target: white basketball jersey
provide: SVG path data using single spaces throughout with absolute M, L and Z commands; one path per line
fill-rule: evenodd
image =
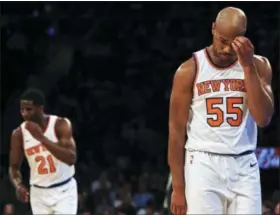
M 217 68 L 210 60 L 206 48 L 193 54 L 196 64 L 196 77 L 194 83 L 194 89 L 192 103 L 189 113 L 189 119 L 187 125 L 187 131 L 188 139 L 186 145 L 186 149 L 191 149 L 216 153 L 233 154 L 239 154 L 247 151 L 256 149 L 257 137 L 257 126 L 249 112 L 246 101 L 246 91 L 244 81 L 244 71 L 238 61 L 226 68 Z
M 30 185 L 36 185 L 46 187 L 50 186 L 54 184 L 62 182 L 74 176 L 75 170 L 74 165 L 70 166 L 67 164 L 57 159 L 38 141 L 31 135 L 29 131 L 25 129 L 25 121 L 21 125 L 23 137 L 23 144 L 26 158 L 27 158 L 30 168 Z M 55 143 L 59 142 L 58 141 L 55 131 L 55 124 L 58 117 L 56 116 L 50 115 L 47 127 L 44 133 L 46 137 Z

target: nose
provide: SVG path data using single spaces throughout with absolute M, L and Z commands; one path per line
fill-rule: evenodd
M 230 55 L 228 54 L 233 54 L 233 50 L 230 44 L 225 46 L 224 45 L 223 51 L 224 53 Z
M 228 46 L 225 46 L 223 51 L 225 54 L 229 54 L 228 55 L 232 53 L 232 49 L 231 45 L 227 45 Z
M 27 118 L 28 114 L 29 113 L 25 110 L 21 110 L 21 114 L 24 119 Z

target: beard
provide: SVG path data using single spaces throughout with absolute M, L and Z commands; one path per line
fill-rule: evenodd
M 213 44 L 213 53 L 215 57 L 219 57 L 220 53 L 221 54 Z
M 223 64 L 229 64 L 233 63 L 236 59 L 236 58 L 234 53 L 226 53 L 222 51 L 219 51 L 213 44 L 213 48 L 212 51 L 214 56 L 218 61 L 219 62 Z
M 32 118 L 31 116 L 29 120 L 34 122 L 38 124 L 40 124 L 42 121 L 42 117 L 39 115 L 33 115 Z

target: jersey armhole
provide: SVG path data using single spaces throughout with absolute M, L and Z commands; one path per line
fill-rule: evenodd
M 195 89 L 195 87 L 197 80 L 199 69 L 199 67 L 197 55 L 198 54 L 194 53 L 193 52 L 192 57 L 194 61 L 194 72 L 193 87 L 193 92 Z

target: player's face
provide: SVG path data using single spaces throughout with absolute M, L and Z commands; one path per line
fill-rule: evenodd
M 25 121 L 30 120 L 30 121 L 39 122 L 41 114 L 41 109 L 43 108 L 34 105 L 32 101 L 29 101 L 24 100 L 20 101 L 20 111 L 22 116 Z
M 236 36 L 237 35 L 229 34 L 225 34 L 221 29 L 217 28 L 215 24 L 214 23 L 212 27 L 213 39 L 213 48 L 215 56 L 221 60 L 222 61 L 231 61 L 235 59 L 236 57 L 236 56 L 232 47 L 232 45 L 231 45 L 234 40 Z

